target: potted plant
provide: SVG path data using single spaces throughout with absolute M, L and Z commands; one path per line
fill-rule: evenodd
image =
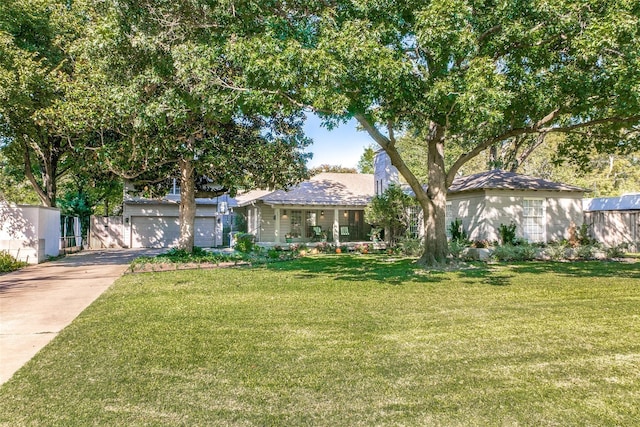
M 288 233 L 285 235 L 285 239 L 286 243 L 291 243 L 292 241 L 292 235 Z

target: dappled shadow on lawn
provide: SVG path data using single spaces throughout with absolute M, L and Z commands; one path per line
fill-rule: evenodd
M 581 277 L 590 278 L 597 277 L 608 278 L 617 277 L 622 279 L 627 278 L 632 279 L 636 279 L 640 278 L 640 263 L 635 263 L 608 261 L 586 261 L 582 262 L 530 262 L 514 265 L 511 267 L 513 271 L 519 273 L 542 274 L 554 274 L 567 277 Z
M 507 271 L 494 270 L 487 266 L 481 266 L 483 267 L 469 268 L 461 268 L 455 272 L 457 276 L 462 282 L 467 284 L 482 283 L 494 286 L 507 286 L 511 284 L 511 279 L 516 276 Z
M 464 285 L 483 284 L 493 286 L 508 286 L 513 284 L 521 274 L 555 275 L 559 277 L 583 277 L 587 278 L 600 277 L 605 278 L 636 279 L 640 278 L 640 263 L 594 261 L 584 262 L 530 262 L 503 264 L 486 264 L 480 263 L 451 265 L 441 269 L 426 270 L 417 265 L 414 259 L 372 255 L 346 255 L 327 255 L 303 258 L 297 261 L 272 264 L 269 269 L 292 272 L 298 279 L 330 278 L 337 280 L 356 282 L 373 281 L 394 285 L 413 283 L 441 283 L 455 281 Z
M 415 260 L 404 258 L 393 258 L 385 256 L 365 255 L 361 256 L 355 255 L 324 255 L 315 257 L 308 257 L 292 262 L 272 264 L 269 268 L 276 270 L 293 272 L 295 277 L 302 279 L 310 279 L 330 276 L 336 280 L 356 282 L 369 281 L 376 281 L 394 285 L 399 285 L 409 283 L 436 283 L 446 279 L 443 272 L 435 271 L 428 273 L 415 264 Z

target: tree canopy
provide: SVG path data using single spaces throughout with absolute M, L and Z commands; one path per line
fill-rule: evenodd
M 275 52 L 288 52 L 289 64 L 299 64 L 287 72 L 285 65 L 275 60 L 254 76 L 253 85 L 268 89 L 267 82 L 279 82 L 280 90 L 297 103 L 311 106 L 329 121 L 355 117 L 360 124 L 385 151 L 414 192 L 424 212 L 425 251 L 421 261 L 428 264 L 444 262 L 447 255 L 445 213 L 447 189 L 462 166 L 493 145 L 506 143 L 520 137 L 563 133 L 568 135 L 571 151 L 595 142 L 604 149 L 637 144 L 637 132 L 640 119 L 640 43 L 640 8 L 635 1 L 602 2 L 597 0 L 577 1 L 560 0 L 520 2 L 469 0 L 433 0 L 396 2 L 333 2 L 313 20 L 307 18 L 300 21 L 312 25 L 311 37 L 273 37 L 266 45 L 263 39 L 246 39 L 247 49 L 261 49 L 266 57 L 284 58 Z M 423 140 L 423 154 L 427 161 L 426 182 L 417 178 L 398 151 L 397 140 L 408 129 Z M 459 153 L 449 164 L 445 163 L 446 152 L 456 149 Z
M 58 180 L 75 165 L 71 136 L 65 130 L 59 107 L 65 102 L 66 88 L 74 79 L 73 58 L 70 47 L 81 32 L 81 17 L 70 2 L 55 0 L 7 0 L 0 3 L 0 136 L 4 139 L 2 149 L 9 163 L 14 169 L 21 170 L 32 186 L 44 206 L 56 206 Z
M 89 148 L 95 152 L 96 164 L 122 177 L 146 186 L 159 186 L 159 191 L 172 177 L 180 180 L 181 202 L 180 207 L 181 247 L 190 250 L 193 246 L 193 232 L 196 194 L 213 195 L 225 192 L 234 193 L 237 189 L 287 187 L 307 176 L 305 161 L 308 156 L 302 150 L 309 142 L 302 132 L 303 115 L 298 107 L 284 104 L 277 99 L 232 87 L 234 79 L 242 79 L 246 71 L 234 57 L 236 37 L 258 36 L 284 25 L 266 5 L 193 2 L 116 0 L 101 2 L 96 9 L 89 38 L 85 39 L 83 65 L 89 84 L 100 97 L 86 100 L 97 104 L 90 109 L 101 112 L 95 117 L 78 118 L 78 122 L 97 133 Z

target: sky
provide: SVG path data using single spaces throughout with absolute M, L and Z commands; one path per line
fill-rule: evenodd
M 315 115 L 309 114 L 304 127 L 307 136 L 313 139 L 314 143 L 305 150 L 313 153 L 313 157 L 308 163 L 308 167 L 312 168 L 325 164 L 356 168 L 358 162 L 366 147 L 375 143 L 366 132 L 357 130 L 357 121 L 354 119 L 330 131 L 325 128 L 320 126 L 321 120 Z

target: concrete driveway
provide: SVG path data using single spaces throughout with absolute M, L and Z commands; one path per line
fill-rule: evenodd
M 138 256 L 157 254 L 162 250 L 141 250 L 113 249 L 111 250 L 87 251 L 67 256 L 59 260 L 28 267 L 16 272 L 0 275 L 0 384 L 9 380 L 14 373 L 30 359 L 111 285 L 116 279 L 122 275 L 131 261 Z

